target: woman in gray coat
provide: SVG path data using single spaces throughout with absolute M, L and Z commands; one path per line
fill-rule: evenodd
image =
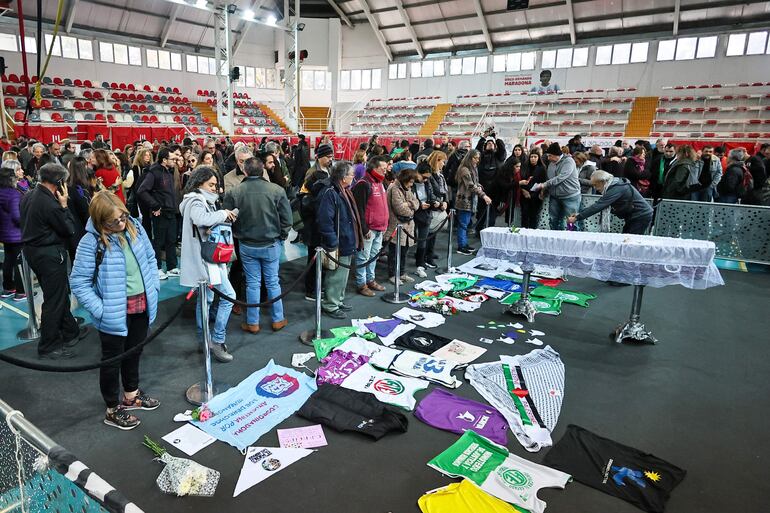
M 227 264 L 214 264 L 205 262 L 201 255 L 201 238 L 207 238 L 209 229 L 218 224 L 235 221 L 237 212 L 227 210 L 218 210 L 216 204 L 218 200 L 218 181 L 216 172 L 211 167 L 201 166 L 193 171 L 187 183 L 179 210 L 183 216 L 182 233 L 181 264 L 180 285 L 187 287 L 197 287 L 200 280 L 204 280 L 229 297 L 235 298 L 235 292 L 228 278 Z M 228 362 L 233 359 L 225 344 L 226 328 L 233 305 L 230 301 L 223 300 L 218 303 L 212 334 L 211 352 L 219 362 Z M 196 311 L 196 320 L 198 335 L 202 337 L 202 320 L 200 316 L 200 302 Z M 208 290 L 207 299 L 210 305 L 213 300 L 213 291 Z

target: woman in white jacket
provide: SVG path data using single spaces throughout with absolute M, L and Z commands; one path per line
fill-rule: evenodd
M 205 280 L 228 297 L 235 298 L 235 291 L 230 283 L 226 264 L 213 264 L 205 262 L 201 255 L 201 238 L 208 237 L 207 230 L 215 225 L 227 222 L 235 222 L 237 212 L 217 209 L 218 193 L 217 173 L 211 168 L 206 166 L 200 166 L 193 171 L 184 190 L 184 196 L 180 206 L 180 211 L 183 216 L 180 285 L 187 287 L 197 287 L 200 280 Z M 230 301 L 223 300 L 218 303 L 211 339 L 211 352 L 219 362 L 229 362 L 233 359 L 225 344 L 226 328 L 233 305 Z M 202 337 L 202 320 L 200 316 L 200 297 L 198 297 L 198 306 L 196 310 L 196 320 L 198 335 Z M 209 290 L 206 297 L 210 305 L 213 300 L 213 291 Z

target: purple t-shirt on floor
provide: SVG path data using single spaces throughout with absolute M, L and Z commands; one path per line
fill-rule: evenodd
M 402 321 L 398 319 L 390 319 L 382 321 L 375 321 L 370 323 L 366 323 L 365 327 L 378 336 L 383 337 L 390 335 L 396 327 L 402 323 Z
M 441 389 L 435 389 L 422 400 L 414 411 L 415 417 L 432 427 L 460 434 L 467 430 L 471 430 L 501 445 L 506 445 L 508 425 L 504 417 L 496 410 L 488 405 L 452 394 Z
M 317 376 L 316 380 L 318 385 L 326 383 L 335 385 L 339 385 L 356 370 L 363 365 L 367 364 L 370 357 L 349 352 L 334 350 L 326 357 L 321 361 L 321 365 L 317 371 Z

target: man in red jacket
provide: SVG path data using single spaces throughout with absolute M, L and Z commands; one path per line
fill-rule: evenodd
M 387 229 L 389 216 L 386 192 L 382 183 L 388 166 L 387 159 L 376 155 L 367 162 L 367 168 L 364 177 L 355 184 L 352 190 L 358 210 L 364 236 L 363 249 L 356 253 L 356 266 L 355 273 L 357 290 L 362 295 L 369 297 L 375 296 L 374 291 L 384 291 L 385 287 L 377 283 L 375 279 L 375 270 L 377 259 L 364 266 L 363 264 L 377 255 L 381 250 L 384 231 Z

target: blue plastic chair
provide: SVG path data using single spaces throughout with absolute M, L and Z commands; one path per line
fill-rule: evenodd
M 27 100 L 24 98 L 18 98 L 16 101 L 16 107 L 19 108 L 25 108 L 27 105 Z
M 63 84 L 66 86 L 72 87 L 73 85 L 73 81 L 69 78 L 64 78 L 63 80 Z
M 89 121 L 93 121 L 94 119 L 94 114 L 89 112 L 84 114 L 84 120 Z

